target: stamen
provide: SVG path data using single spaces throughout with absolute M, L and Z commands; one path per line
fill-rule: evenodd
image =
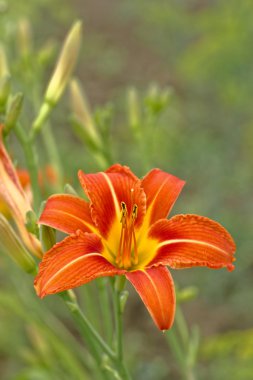
M 120 266 L 122 266 L 122 256 L 123 256 L 125 240 L 127 220 L 127 208 L 125 202 L 121 202 L 121 216 L 120 223 L 122 224 L 120 238 L 119 247 L 118 252 L 116 258 L 116 264 Z
M 135 203 L 132 207 L 132 211 L 131 216 L 128 216 L 127 206 L 126 206 L 125 202 L 121 202 L 121 216 L 120 223 L 122 224 L 120 237 L 119 246 L 116 258 L 116 263 L 119 267 L 123 267 L 126 269 L 130 268 L 132 264 L 138 264 L 138 258 L 137 245 L 134 228 L 135 221 L 137 217 L 138 207 Z M 133 197 L 132 195 L 134 190 L 131 188 L 131 197 L 133 202 Z M 133 256 L 132 253 L 132 242 L 133 244 Z

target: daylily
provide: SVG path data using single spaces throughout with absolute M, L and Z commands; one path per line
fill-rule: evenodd
M 220 224 L 207 218 L 195 215 L 177 215 L 168 220 L 166 219 L 184 185 L 183 181 L 172 175 L 154 168 L 141 181 L 127 167 L 116 164 L 104 172 L 85 174 L 79 170 L 79 180 L 90 202 L 74 196 L 61 194 L 51 196 L 48 200 L 39 222 L 71 235 L 52 247 L 43 257 L 35 283 L 37 294 L 42 297 L 79 286 L 99 277 L 106 276 L 124 275 L 131 282 L 143 301 L 157 326 L 162 330 L 169 329 L 172 325 L 175 312 L 175 293 L 173 281 L 167 266 L 174 268 L 183 268 L 195 266 L 205 266 L 215 269 L 225 267 L 229 270 L 233 269 L 235 245 L 231 236 Z
M 35 255 L 40 258 L 42 254 L 40 243 L 38 239 L 33 235 L 28 232 L 25 225 L 26 221 L 26 216 L 27 212 L 32 210 L 31 203 L 29 197 L 24 190 L 22 186 L 16 170 L 3 144 L 2 131 L 4 127 L 0 124 L 0 193 L 1 201 L 4 201 L 10 211 L 13 218 L 18 228 L 23 241 L 27 248 Z M 27 185 L 27 177 L 24 173 L 20 174 L 21 180 L 24 181 L 23 185 Z
M 28 171 L 23 169 L 16 169 L 16 173 L 23 189 L 28 196 L 30 196 L 31 192 L 30 185 L 30 179 Z M 11 217 L 11 211 L 8 205 L 0 193 L 0 214 L 2 214 L 8 219 L 12 218 Z

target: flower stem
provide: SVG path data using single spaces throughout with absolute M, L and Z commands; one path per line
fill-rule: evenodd
M 61 162 L 52 131 L 51 126 L 47 122 L 41 130 L 42 135 L 44 142 L 44 144 L 47 150 L 49 156 L 50 164 L 51 162 L 53 166 L 54 165 L 57 170 L 57 181 L 59 188 L 60 191 L 62 191 L 63 184 L 64 178 Z
M 97 278 L 97 286 L 99 294 L 100 299 L 100 303 L 102 306 L 101 312 L 102 311 L 104 316 L 103 319 L 103 326 L 104 332 L 106 339 L 106 341 L 111 343 L 112 342 L 113 332 L 112 320 L 113 320 L 111 313 L 111 306 L 110 299 L 108 291 L 109 291 L 108 286 L 106 286 L 108 283 L 108 279 L 103 278 L 99 278 L 98 280 Z
M 130 374 L 129 373 L 125 366 L 124 362 L 123 353 L 123 340 L 122 327 L 123 327 L 122 320 L 122 310 L 120 301 L 120 297 L 121 291 L 114 289 L 114 305 L 115 321 L 116 343 L 116 355 L 117 359 L 116 362 L 118 370 L 122 380 L 131 380 Z
M 68 292 L 61 293 L 61 295 L 65 302 L 68 308 L 71 312 L 80 327 L 85 334 L 85 336 L 91 338 L 92 343 L 93 349 L 94 347 L 94 343 L 101 348 L 104 353 L 108 355 L 108 357 L 114 361 L 115 359 L 115 354 L 102 338 L 93 327 L 82 312 L 78 304 L 73 292 L 67 291 Z M 94 351 L 95 353 L 95 348 Z
M 118 360 L 121 361 L 123 358 L 123 343 L 122 324 L 122 315 L 120 305 L 120 292 L 116 290 L 115 291 L 115 313 L 116 333 L 116 340 L 117 338 L 116 345 L 116 352 Z

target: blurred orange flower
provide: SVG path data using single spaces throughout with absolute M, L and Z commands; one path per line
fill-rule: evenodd
M 29 183 L 29 177 L 25 171 L 19 171 L 19 176 L 4 146 L 2 135 L 3 126 L 0 124 L 0 188 L 1 206 L 4 208 L 0 211 L 10 212 L 18 228 L 23 241 L 29 250 L 39 258 L 42 256 L 41 246 L 39 241 L 35 236 L 28 232 L 25 225 L 27 212 L 32 210 L 29 194 L 25 192 L 23 187 L 27 187 Z
M 169 329 L 173 323 L 175 311 L 175 293 L 173 281 L 167 266 L 174 268 L 185 268 L 195 266 L 205 266 L 215 269 L 225 267 L 229 270 L 233 270 L 235 244 L 229 233 L 218 223 L 207 218 L 195 215 L 177 215 L 168 220 L 166 219 L 184 185 L 183 181 L 172 175 L 154 168 L 141 181 L 127 167 L 116 164 L 104 172 L 85 174 L 79 170 L 80 182 L 90 202 L 71 195 L 53 195 L 48 200 L 39 222 L 71 235 L 53 246 L 43 257 L 35 283 L 37 294 L 41 297 L 76 287 L 86 283 L 98 277 L 106 276 L 125 275 L 139 294 L 157 326 L 162 330 Z

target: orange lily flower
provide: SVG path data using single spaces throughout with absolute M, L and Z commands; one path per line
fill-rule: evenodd
M 229 270 L 233 270 L 235 245 L 231 236 L 220 224 L 207 218 L 195 215 L 177 215 L 168 220 L 166 219 L 184 185 L 183 181 L 172 175 L 157 169 L 151 170 L 141 181 L 127 167 L 116 164 L 104 172 L 85 174 L 79 170 L 80 182 L 90 202 L 74 196 L 60 194 L 51 196 L 48 200 L 39 222 L 71 235 L 52 247 L 43 257 L 35 283 L 37 294 L 42 297 L 79 286 L 99 277 L 106 276 L 125 275 L 139 294 L 159 329 L 163 330 L 171 328 L 174 318 L 176 301 L 173 281 L 167 266 L 178 269 L 195 266 L 205 266 L 215 269 L 225 267 Z
M 32 209 L 29 197 L 25 192 L 21 184 L 27 187 L 28 181 L 27 176 L 24 172 L 20 172 L 20 180 L 16 170 L 3 144 L 2 134 L 3 126 L 0 124 L 0 195 L 1 199 L 9 209 L 18 228 L 21 236 L 24 243 L 31 252 L 38 257 L 41 258 L 42 254 L 40 243 L 38 239 L 33 235 L 28 232 L 25 225 L 26 221 L 26 215 L 28 211 L 32 210 Z
M 19 179 L 20 183 L 22 187 L 26 193 L 30 194 L 30 179 L 28 171 L 23 169 L 17 169 L 16 172 Z M 8 220 L 11 216 L 11 211 L 6 203 L 4 199 L 0 193 L 0 213 L 3 214 Z

